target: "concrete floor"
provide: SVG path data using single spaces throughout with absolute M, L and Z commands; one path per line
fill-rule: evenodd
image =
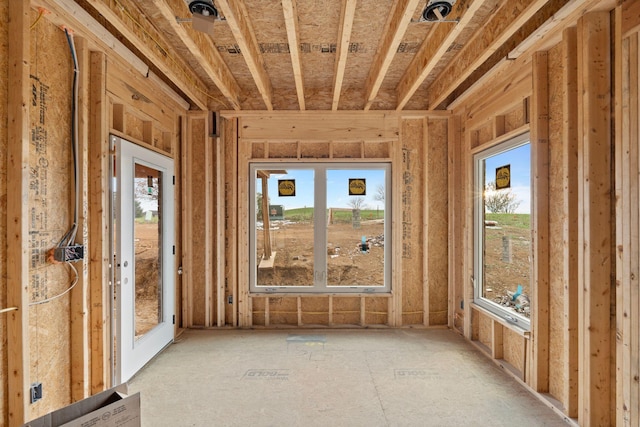
M 416 330 L 410 329 L 380 330 L 188 330 L 129 382 L 129 393 L 140 392 L 143 426 L 424 426 L 567 426 L 562 419 L 456 333 L 442 329 Z

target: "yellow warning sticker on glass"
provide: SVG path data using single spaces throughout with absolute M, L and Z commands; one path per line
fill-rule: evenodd
M 362 178 L 356 178 L 352 179 L 349 179 L 349 196 L 361 196 L 366 195 L 366 179 Z
M 281 197 L 291 197 L 295 196 L 296 190 L 295 184 L 295 180 L 278 180 L 278 195 Z
M 496 173 L 495 184 L 496 190 L 510 188 L 511 175 L 510 172 L 510 165 L 507 165 L 496 168 Z

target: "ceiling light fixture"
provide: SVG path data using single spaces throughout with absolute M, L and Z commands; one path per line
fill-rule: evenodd
M 451 11 L 454 4 L 455 4 L 456 0 L 446 0 L 442 1 L 436 0 L 428 0 L 426 5 L 420 17 L 420 21 L 425 22 L 448 22 L 445 19 Z
M 213 25 L 215 20 L 219 19 L 219 14 L 212 0 L 185 0 L 192 15 L 192 20 L 178 19 L 178 22 L 184 22 L 188 21 L 192 22 L 193 29 L 202 32 L 213 35 Z
M 218 12 L 215 6 L 211 0 L 193 0 L 189 2 L 189 9 L 192 14 L 196 14 L 201 15 L 207 17 L 213 17 L 214 19 L 218 17 Z

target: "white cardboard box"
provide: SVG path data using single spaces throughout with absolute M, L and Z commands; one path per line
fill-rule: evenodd
M 140 408 L 140 394 L 127 395 L 127 386 L 124 384 L 82 400 L 24 424 L 23 427 L 141 427 Z

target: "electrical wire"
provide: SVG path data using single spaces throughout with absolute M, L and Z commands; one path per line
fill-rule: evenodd
M 41 8 L 39 8 L 39 15 L 31 25 L 30 28 L 30 30 L 34 29 L 43 16 L 45 12 L 45 9 Z
M 63 236 L 58 243 L 57 247 L 63 247 L 71 245 L 75 241 L 78 225 L 78 215 L 80 200 L 80 192 L 78 176 L 77 156 L 78 146 L 78 113 L 77 109 L 78 97 L 78 79 L 80 71 L 78 65 L 77 54 L 73 37 L 67 28 L 63 28 L 65 33 L 74 65 L 71 107 L 71 141 L 73 160 L 73 171 L 75 191 L 74 213 L 73 222 L 69 230 Z
M 33 306 L 42 304 L 50 302 L 63 296 L 70 292 L 77 284 L 79 280 L 79 275 L 77 270 L 73 264 L 69 262 L 65 262 L 66 265 L 69 266 L 74 273 L 74 278 L 68 288 L 64 291 L 59 294 L 49 298 L 43 299 L 45 300 L 36 301 L 29 303 L 29 306 Z

